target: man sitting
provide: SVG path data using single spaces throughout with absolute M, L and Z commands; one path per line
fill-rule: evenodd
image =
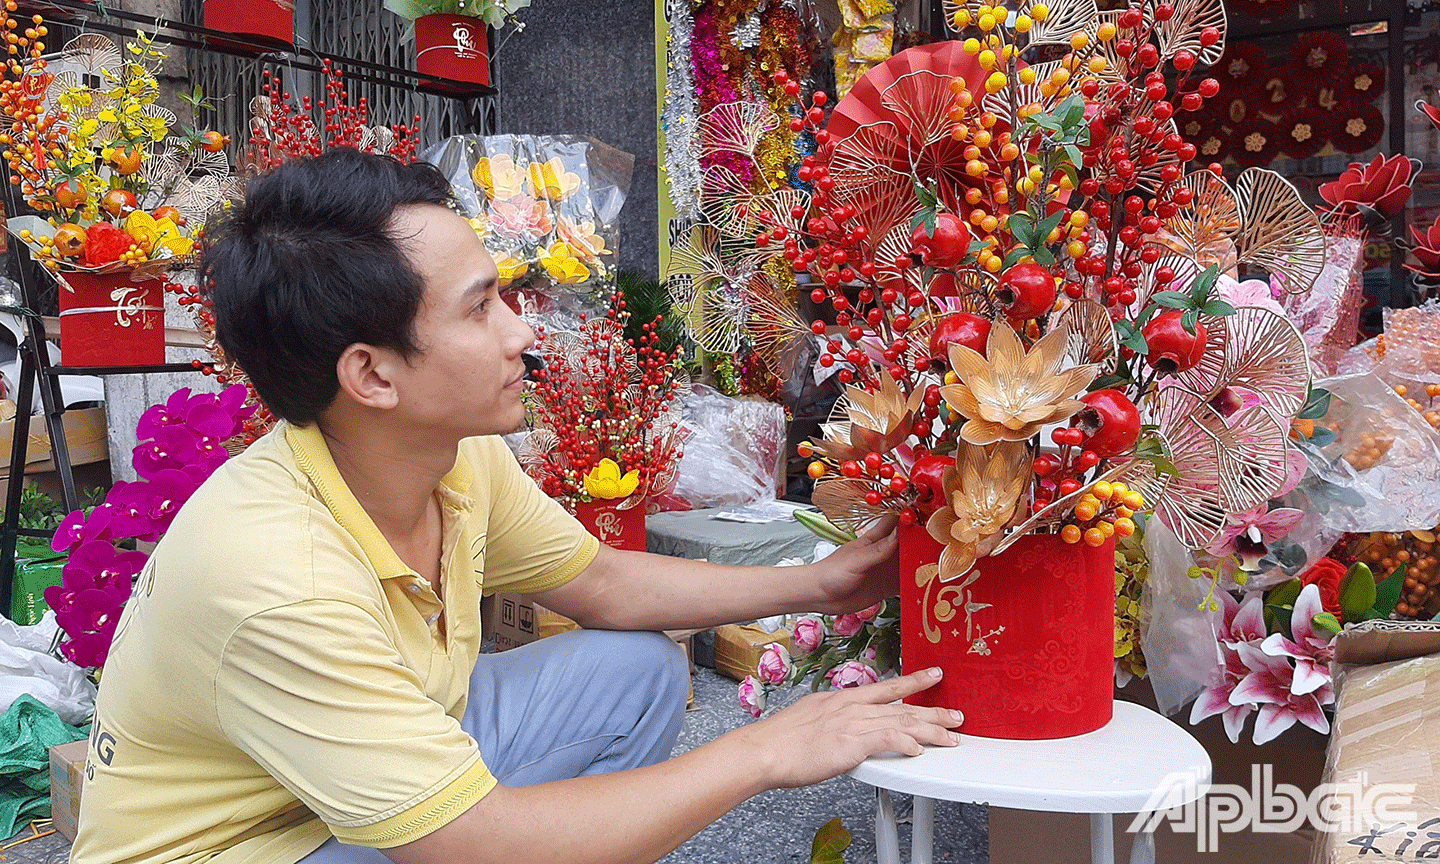
M 244 203 L 210 233 L 201 278 L 214 305 L 219 339 L 281 422 L 240 456 L 225 463 L 185 505 L 138 580 L 105 667 L 91 742 L 74 864 L 186 862 L 646 862 L 658 859 L 731 808 L 762 790 L 824 781 L 878 752 L 919 753 L 923 744 L 953 744 L 958 714 L 894 703 L 939 679 L 928 670 L 855 690 L 813 695 L 772 716 L 666 762 L 681 725 L 688 673 L 681 649 L 654 630 L 703 627 L 791 610 L 854 611 L 896 592 L 895 538 L 887 527 L 846 545 L 820 565 L 797 568 L 729 567 L 604 548 L 529 479 L 497 436 L 522 424 L 523 353 L 533 345 L 533 332 L 499 298 L 496 267 L 467 222 L 450 209 L 449 185 L 433 167 L 343 149 L 285 165 L 251 183 Z M 588 628 L 480 658 L 479 595 L 501 590 L 531 594 Z

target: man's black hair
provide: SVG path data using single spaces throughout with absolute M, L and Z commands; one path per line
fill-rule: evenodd
M 308 425 L 334 400 L 339 388 L 335 365 L 346 347 L 357 342 L 395 350 L 408 357 L 420 350 L 412 329 L 423 296 L 424 282 L 389 226 L 396 208 L 421 204 L 448 205 L 452 199 L 449 184 L 435 167 L 425 163 L 404 165 L 389 157 L 363 153 L 352 148 L 337 148 L 316 157 L 289 161 L 250 183 L 243 201 L 207 231 L 199 282 L 214 306 L 217 339 L 228 356 L 244 370 L 273 414 L 298 425 Z

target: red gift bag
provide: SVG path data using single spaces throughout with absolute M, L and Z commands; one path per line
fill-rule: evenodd
M 962 733 L 992 738 L 1041 739 L 1069 737 L 1096 730 L 1111 720 L 1113 704 L 1114 594 L 1114 538 L 1099 547 L 1066 543 L 1054 534 L 1024 536 L 999 555 L 980 558 L 970 572 L 949 582 L 940 581 L 937 564 L 942 548 L 921 525 L 900 528 L 902 660 L 905 672 L 937 665 L 945 670 L 940 684 L 907 699 L 909 703 L 959 709 L 966 715 Z
M 452 14 L 436 14 L 419 17 L 414 21 L 418 71 L 464 84 L 490 85 L 490 73 L 488 51 L 488 27 L 482 19 Z M 474 88 L 460 86 L 448 88 L 433 82 L 420 82 L 420 88 L 447 92 L 464 92 Z
M 155 278 L 132 282 L 129 271 L 107 273 L 67 272 L 59 274 L 60 343 L 62 364 L 69 367 L 154 365 L 165 363 L 163 280 Z
M 625 510 L 619 510 L 612 501 L 595 500 L 589 503 L 576 504 L 575 514 L 581 523 L 598 539 L 603 543 L 617 549 L 646 552 L 646 528 L 644 503 Z

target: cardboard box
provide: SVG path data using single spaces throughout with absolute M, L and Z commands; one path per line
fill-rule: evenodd
M 66 411 L 62 416 L 62 423 L 72 465 L 81 465 L 109 459 L 106 414 L 104 406 Z M 51 455 L 50 439 L 43 415 L 31 416 L 26 453 L 26 474 L 49 472 L 55 470 Z M 8 415 L 0 425 L 0 477 L 8 475 L 14 425 L 13 402 L 9 402 Z
M 756 667 L 766 647 L 772 643 L 779 642 L 788 649 L 792 647 L 790 631 L 782 629 L 772 633 L 753 625 L 730 624 L 715 628 L 714 659 L 716 672 L 738 681 L 755 673 Z
M 73 842 L 76 836 L 89 742 L 88 738 L 68 743 L 54 746 L 49 749 L 50 765 L 50 781 L 52 820 L 57 831 Z
M 1440 624 L 1430 622 L 1370 621 L 1344 631 L 1334 644 L 1337 704 L 1324 777 L 1351 806 L 1351 819 L 1316 838 L 1311 860 L 1315 864 L 1358 864 L 1362 862 L 1410 862 L 1440 858 Z
M 539 636 L 535 605 L 525 600 L 523 595 L 511 593 L 499 593 L 483 598 L 481 607 L 482 639 L 494 639 L 495 651 L 502 651 L 535 641 Z

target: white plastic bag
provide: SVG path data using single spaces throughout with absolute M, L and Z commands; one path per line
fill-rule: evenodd
M 740 505 L 774 499 L 783 474 L 786 427 L 784 408 L 756 397 L 734 399 L 703 385 L 696 385 L 685 399 L 683 428 L 689 432 L 674 494 L 695 509 Z
M 83 670 L 71 663 L 50 655 L 49 650 L 58 629 L 54 612 L 48 611 L 39 623 L 27 628 L 0 616 L 0 713 L 4 712 L 21 695 L 28 694 L 52 710 L 64 721 L 72 725 L 81 725 L 93 715 L 96 689 Z

